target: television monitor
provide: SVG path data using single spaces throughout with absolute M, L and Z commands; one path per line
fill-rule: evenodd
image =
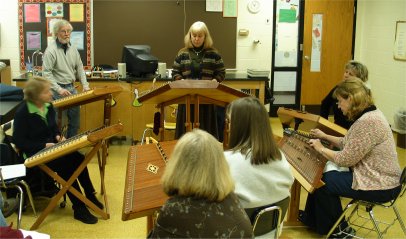
M 150 54 L 151 50 L 151 47 L 147 45 L 126 45 L 123 47 L 122 58 L 122 62 L 126 64 L 126 69 L 129 75 L 137 77 L 144 77 L 154 75 L 157 69 L 158 65 L 158 59 L 154 56 Z

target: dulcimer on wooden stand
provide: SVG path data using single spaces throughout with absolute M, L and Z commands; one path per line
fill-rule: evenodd
M 328 134 L 338 136 L 344 136 L 347 130 L 317 115 L 302 111 L 280 107 L 277 112 L 279 118 L 284 129 L 284 135 L 278 144 L 280 148 L 284 153 L 289 163 L 290 163 L 293 175 L 296 179 L 291 189 L 291 200 L 289 210 L 287 216 L 288 225 L 294 225 L 298 222 L 297 217 L 298 219 L 301 185 L 310 193 L 325 184 L 321 180 L 324 168 L 326 164 L 327 160 L 324 156 L 315 151 L 308 143 L 310 137 L 308 132 L 312 129 L 317 128 Z
M 110 217 L 108 207 L 107 196 L 104 192 L 105 212 L 88 199 L 80 192 L 73 187 L 71 187 L 72 183 L 76 181 L 78 177 L 98 151 L 104 144 L 105 140 L 117 134 L 122 131 L 123 125 L 119 123 L 114 125 L 103 127 L 90 131 L 88 131 L 58 143 L 51 147 L 49 147 L 26 159 L 24 165 L 30 167 L 38 166 L 43 171 L 61 185 L 59 192 L 52 198 L 48 205 L 30 228 L 32 230 L 36 230 L 46 217 L 56 206 L 63 195 L 68 191 L 70 192 L 90 208 L 104 219 L 108 219 Z M 77 168 L 70 178 L 66 180 L 62 178 L 48 166 L 46 163 L 72 152 L 76 151 L 87 146 L 92 146 L 91 150 L 86 154 L 84 159 Z M 101 180 L 102 188 L 105 189 L 102 170 L 105 170 L 99 165 L 101 176 Z

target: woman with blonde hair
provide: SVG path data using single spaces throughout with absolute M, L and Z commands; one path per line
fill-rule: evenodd
M 174 61 L 172 73 L 173 80 L 209 80 L 221 82 L 225 79 L 225 70 L 224 63 L 221 56 L 215 48 L 213 48 L 213 41 L 210 33 L 205 23 L 198 20 L 197 22 L 193 23 L 184 38 L 184 42 L 185 46 L 179 51 Z M 208 132 L 221 142 L 223 138 L 224 112 L 224 108 L 213 105 L 199 105 L 199 128 Z M 185 125 L 186 117 L 186 112 L 185 105 L 181 104 L 178 108 L 175 136 L 176 140 L 181 137 L 186 131 Z M 193 113 L 191 116 L 191 123 L 195 122 Z M 191 106 L 191 112 L 194 112 L 194 106 Z
M 185 133 L 177 143 L 171 156 L 161 180 L 164 192 L 170 197 L 165 204 L 160 210 L 155 226 L 149 237 L 153 238 L 157 237 L 182 238 L 252 238 L 252 229 L 248 218 L 234 193 L 234 183 L 232 178 L 220 144 L 215 138 L 208 133 L 198 129 L 196 129 L 191 132 Z
M 340 196 L 354 199 L 377 202 L 386 202 L 395 198 L 400 193 L 400 186 L 399 181 L 401 173 L 394 140 L 390 126 L 383 114 L 374 104 L 370 89 L 365 85 L 363 81 L 355 77 L 351 77 L 339 83 L 333 94 L 338 101 L 338 106 L 347 117 L 354 122 L 344 137 L 338 137 L 326 134 L 318 129 L 311 130 L 311 135 L 318 139 L 311 139 L 309 143 L 314 149 L 325 157 L 339 166 L 351 168 L 349 172 L 331 171 L 324 173 L 322 179 L 325 185 L 308 196 L 304 213 L 301 218 L 302 222 L 322 235 L 329 231 L 343 211 L 340 200 Z M 353 229 L 349 227 L 346 221 L 342 221 L 332 236 L 336 238 L 343 237 L 348 233 L 354 233 Z M 324 147 L 320 140 L 327 141 L 340 150 L 337 151 Z

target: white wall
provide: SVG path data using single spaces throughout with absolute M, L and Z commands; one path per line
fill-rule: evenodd
M 367 64 L 370 74 L 370 82 L 377 105 L 392 124 L 394 114 L 400 106 L 406 106 L 406 62 L 395 61 L 392 54 L 395 31 L 395 24 L 397 20 L 406 20 L 406 0 L 358 0 L 358 9 L 355 54 L 355 59 Z M 237 36 L 236 68 L 244 72 L 247 68 L 266 69 L 271 69 L 271 60 L 273 5 L 273 0 L 261 0 L 261 11 L 255 14 L 249 13 L 247 9 L 247 0 L 238 0 L 237 35 L 239 29 L 249 29 L 249 36 Z M 19 76 L 18 19 L 18 0 L 0 0 L 0 16 L 1 32 L 0 59 L 11 59 L 12 77 Z M 253 44 L 254 40 L 259 40 L 260 44 Z M 267 18 L 271 21 L 267 24 Z
M 1 29 L 0 59 L 10 59 L 12 73 L 12 77 L 18 76 L 20 74 L 19 69 L 19 48 L 18 15 L 18 0 L 0 0 L 0 19 Z
M 250 0 L 239 0 L 238 2 L 237 36 L 236 57 L 236 68 L 244 71 L 248 68 L 261 69 L 265 69 L 269 70 L 271 68 L 272 58 L 272 38 L 273 30 L 272 26 L 273 16 L 273 1 L 269 0 L 261 0 L 261 10 L 255 14 L 250 13 L 247 8 L 247 4 Z M 239 36 L 238 32 L 241 29 L 249 29 L 249 36 Z M 259 43 L 254 43 L 254 40 L 259 40 Z
M 402 0 L 388 0 L 384 1 L 378 0 L 358 0 L 358 8 L 356 38 L 355 51 L 355 59 L 365 64 L 369 70 L 369 80 L 377 107 L 382 110 L 389 122 L 393 125 L 393 118 L 396 111 L 401 107 L 406 107 L 406 61 L 398 61 L 393 59 L 393 52 L 396 21 L 402 20 L 406 22 L 406 1 Z

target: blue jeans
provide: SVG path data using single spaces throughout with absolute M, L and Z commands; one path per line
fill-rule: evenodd
M 392 189 L 384 190 L 355 190 L 351 188 L 353 180 L 353 172 L 346 172 L 330 171 L 323 174 L 322 180 L 325 182 L 325 186 L 318 189 L 312 194 L 308 194 L 305 211 L 305 224 L 315 230 L 322 235 L 326 234 L 331 228 L 343 212 L 341 204 L 340 196 L 360 200 L 378 202 L 386 202 L 395 198 L 400 191 L 400 186 Z
M 67 115 L 68 122 L 68 126 L 67 133 L 65 137 L 68 138 L 77 135 L 80 125 L 80 106 L 75 106 L 63 111 L 63 115 L 62 119 L 66 117 Z M 77 91 L 73 84 L 67 84 L 65 85 L 59 84 L 62 88 L 67 90 L 72 94 L 77 94 Z M 54 99 L 58 99 L 62 98 L 57 91 L 53 91 L 53 97 Z

